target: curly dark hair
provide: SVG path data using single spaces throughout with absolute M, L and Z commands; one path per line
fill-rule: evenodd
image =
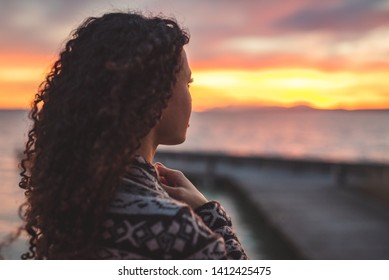
M 30 237 L 29 251 L 22 255 L 22 259 L 70 259 L 91 258 L 93 249 L 98 236 L 103 217 L 124 172 L 140 145 L 140 141 L 156 124 L 171 95 L 181 63 L 181 53 L 184 45 L 189 42 L 189 35 L 185 30 L 181 29 L 175 20 L 162 17 L 147 17 L 138 13 L 129 13 L 116 12 L 86 19 L 73 33 L 35 96 L 29 116 L 33 123 L 29 133 L 21 165 L 22 169 L 20 187 L 25 189 L 26 201 L 21 207 L 26 230 Z

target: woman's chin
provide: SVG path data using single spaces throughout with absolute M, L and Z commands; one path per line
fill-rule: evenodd
M 182 136 L 178 136 L 173 138 L 173 137 L 161 143 L 163 145 L 167 145 L 171 146 L 174 145 L 178 145 L 184 143 L 186 139 L 186 135 Z

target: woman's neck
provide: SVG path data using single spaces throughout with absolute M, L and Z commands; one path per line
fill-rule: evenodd
M 140 148 L 134 153 L 137 154 L 141 156 L 152 165 L 154 158 L 156 150 L 158 145 L 156 144 L 155 143 L 154 134 L 152 131 L 142 139 L 140 144 L 141 144 Z

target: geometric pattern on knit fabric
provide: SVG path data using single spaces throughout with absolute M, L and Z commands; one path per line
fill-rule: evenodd
M 137 157 L 129 168 L 109 208 L 101 228 L 101 234 L 97 246 L 96 257 L 103 259 L 248 259 L 238 239 L 231 229 L 231 220 L 220 203 L 213 201 L 209 202 L 193 211 L 188 205 L 171 198 L 161 186 L 156 172 L 153 166 L 149 164 L 141 157 Z

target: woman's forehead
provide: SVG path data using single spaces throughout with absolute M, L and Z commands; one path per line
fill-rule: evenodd
M 188 61 L 186 53 L 184 49 L 183 49 L 181 53 L 181 73 L 182 71 L 185 76 L 191 76 L 191 70 Z

